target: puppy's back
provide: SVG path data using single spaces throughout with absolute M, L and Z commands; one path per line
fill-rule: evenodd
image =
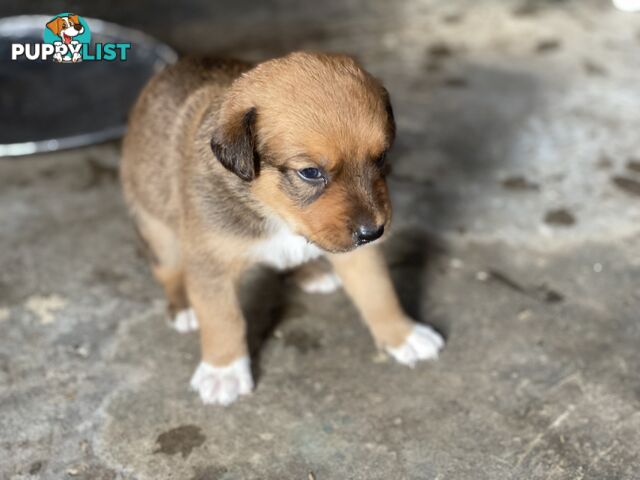
M 240 61 L 190 58 L 185 58 L 154 76 L 143 90 L 130 114 L 127 132 L 123 141 L 123 152 L 121 164 L 121 175 L 125 198 L 134 212 L 141 207 L 151 214 L 170 223 L 176 212 L 178 199 L 177 184 L 179 176 L 179 167 L 182 160 L 181 136 L 191 130 L 189 123 L 194 120 L 189 109 L 189 98 L 206 86 L 208 96 L 218 99 L 217 106 L 230 84 L 244 71 L 250 69 L 251 65 Z

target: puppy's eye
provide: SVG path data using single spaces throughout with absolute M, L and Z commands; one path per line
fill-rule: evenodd
M 304 180 L 312 182 L 323 181 L 325 180 L 324 176 L 322 172 L 319 168 L 311 167 L 302 169 L 297 172 L 300 177 Z
M 381 169 L 385 167 L 386 163 L 386 159 L 387 153 L 385 152 L 383 152 L 375 161 L 376 166 Z

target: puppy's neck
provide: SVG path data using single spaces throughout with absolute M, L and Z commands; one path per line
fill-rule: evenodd
M 293 232 L 285 222 L 276 216 L 271 215 L 265 219 L 264 227 L 265 231 L 264 237 L 253 246 L 249 253 L 251 259 L 257 262 L 266 264 L 279 270 L 284 270 L 293 268 L 316 258 L 324 254 L 320 248 L 310 242 L 304 237 Z

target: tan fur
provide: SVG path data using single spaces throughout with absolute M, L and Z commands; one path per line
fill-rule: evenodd
M 393 142 L 394 127 L 387 94 L 383 87 L 351 58 L 339 55 L 297 53 L 254 66 L 240 62 L 186 59 L 158 74 L 145 88 L 131 114 L 128 132 L 124 140 L 121 174 L 125 198 L 140 231 L 155 255 L 154 275 L 163 286 L 172 311 L 192 305 L 200 323 L 203 360 L 215 366 L 223 366 L 246 354 L 245 325 L 236 295 L 238 278 L 254 261 L 248 252 L 270 236 L 274 219 L 328 252 L 349 252 L 330 257 L 379 344 L 395 346 L 407 336 L 410 323 L 400 309 L 382 259 L 374 246 L 354 251 L 354 229 L 362 223 L 389 226 L 390 206 L 384 173 L 375 162 Z M 298 169 L 320 167 L 330 178 L 322 189 L 298 177 Z
M 392 285 L 383 256 L 376 245 L 362 247 L 348 254 L 338 255 L 330 255 L 329 258 L 342 281 L 345 289 L 362 315 L 379 347 L 396 347 L 403 343 L 410 331 L 413 323 L 402 310 Z M 365 274 L 367 281 L 362 281 Z
M 245 324 L 235 291 L 237 278 L 234 272 L 227 272 L 228 276 L 214 277 L 199 272 L 188 276 L 188 284 L 189 298 L 200 322 L 200 332 L 202 360 L 216 366 L 222 366 L 227 365 L 236 359 L 247 354 L 247 348 L 245 338 Z

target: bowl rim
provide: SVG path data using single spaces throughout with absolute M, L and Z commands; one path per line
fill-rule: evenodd
M 0 144 L 0 158 L 7 157 L 17 157 L 37 153 L 50 152 L 95 144 L 119 138 L 126 132 L 126 124 L 104 128 L 99 130 L 56 138 L 4 144 Z M 171 47 L 140 31 L 103 20 L 82 16 L 90 25 L 93 33 L 119 37 L 134 44 L 142 44 L 153 49 L 157 59 L 153 66 L 155 72 L 177 61 L 178 55 Z M 52 16 L 42 15 L 19 15 L 0 18 L 0 38 L 42 31 L 45 24 L 50 20 Z

